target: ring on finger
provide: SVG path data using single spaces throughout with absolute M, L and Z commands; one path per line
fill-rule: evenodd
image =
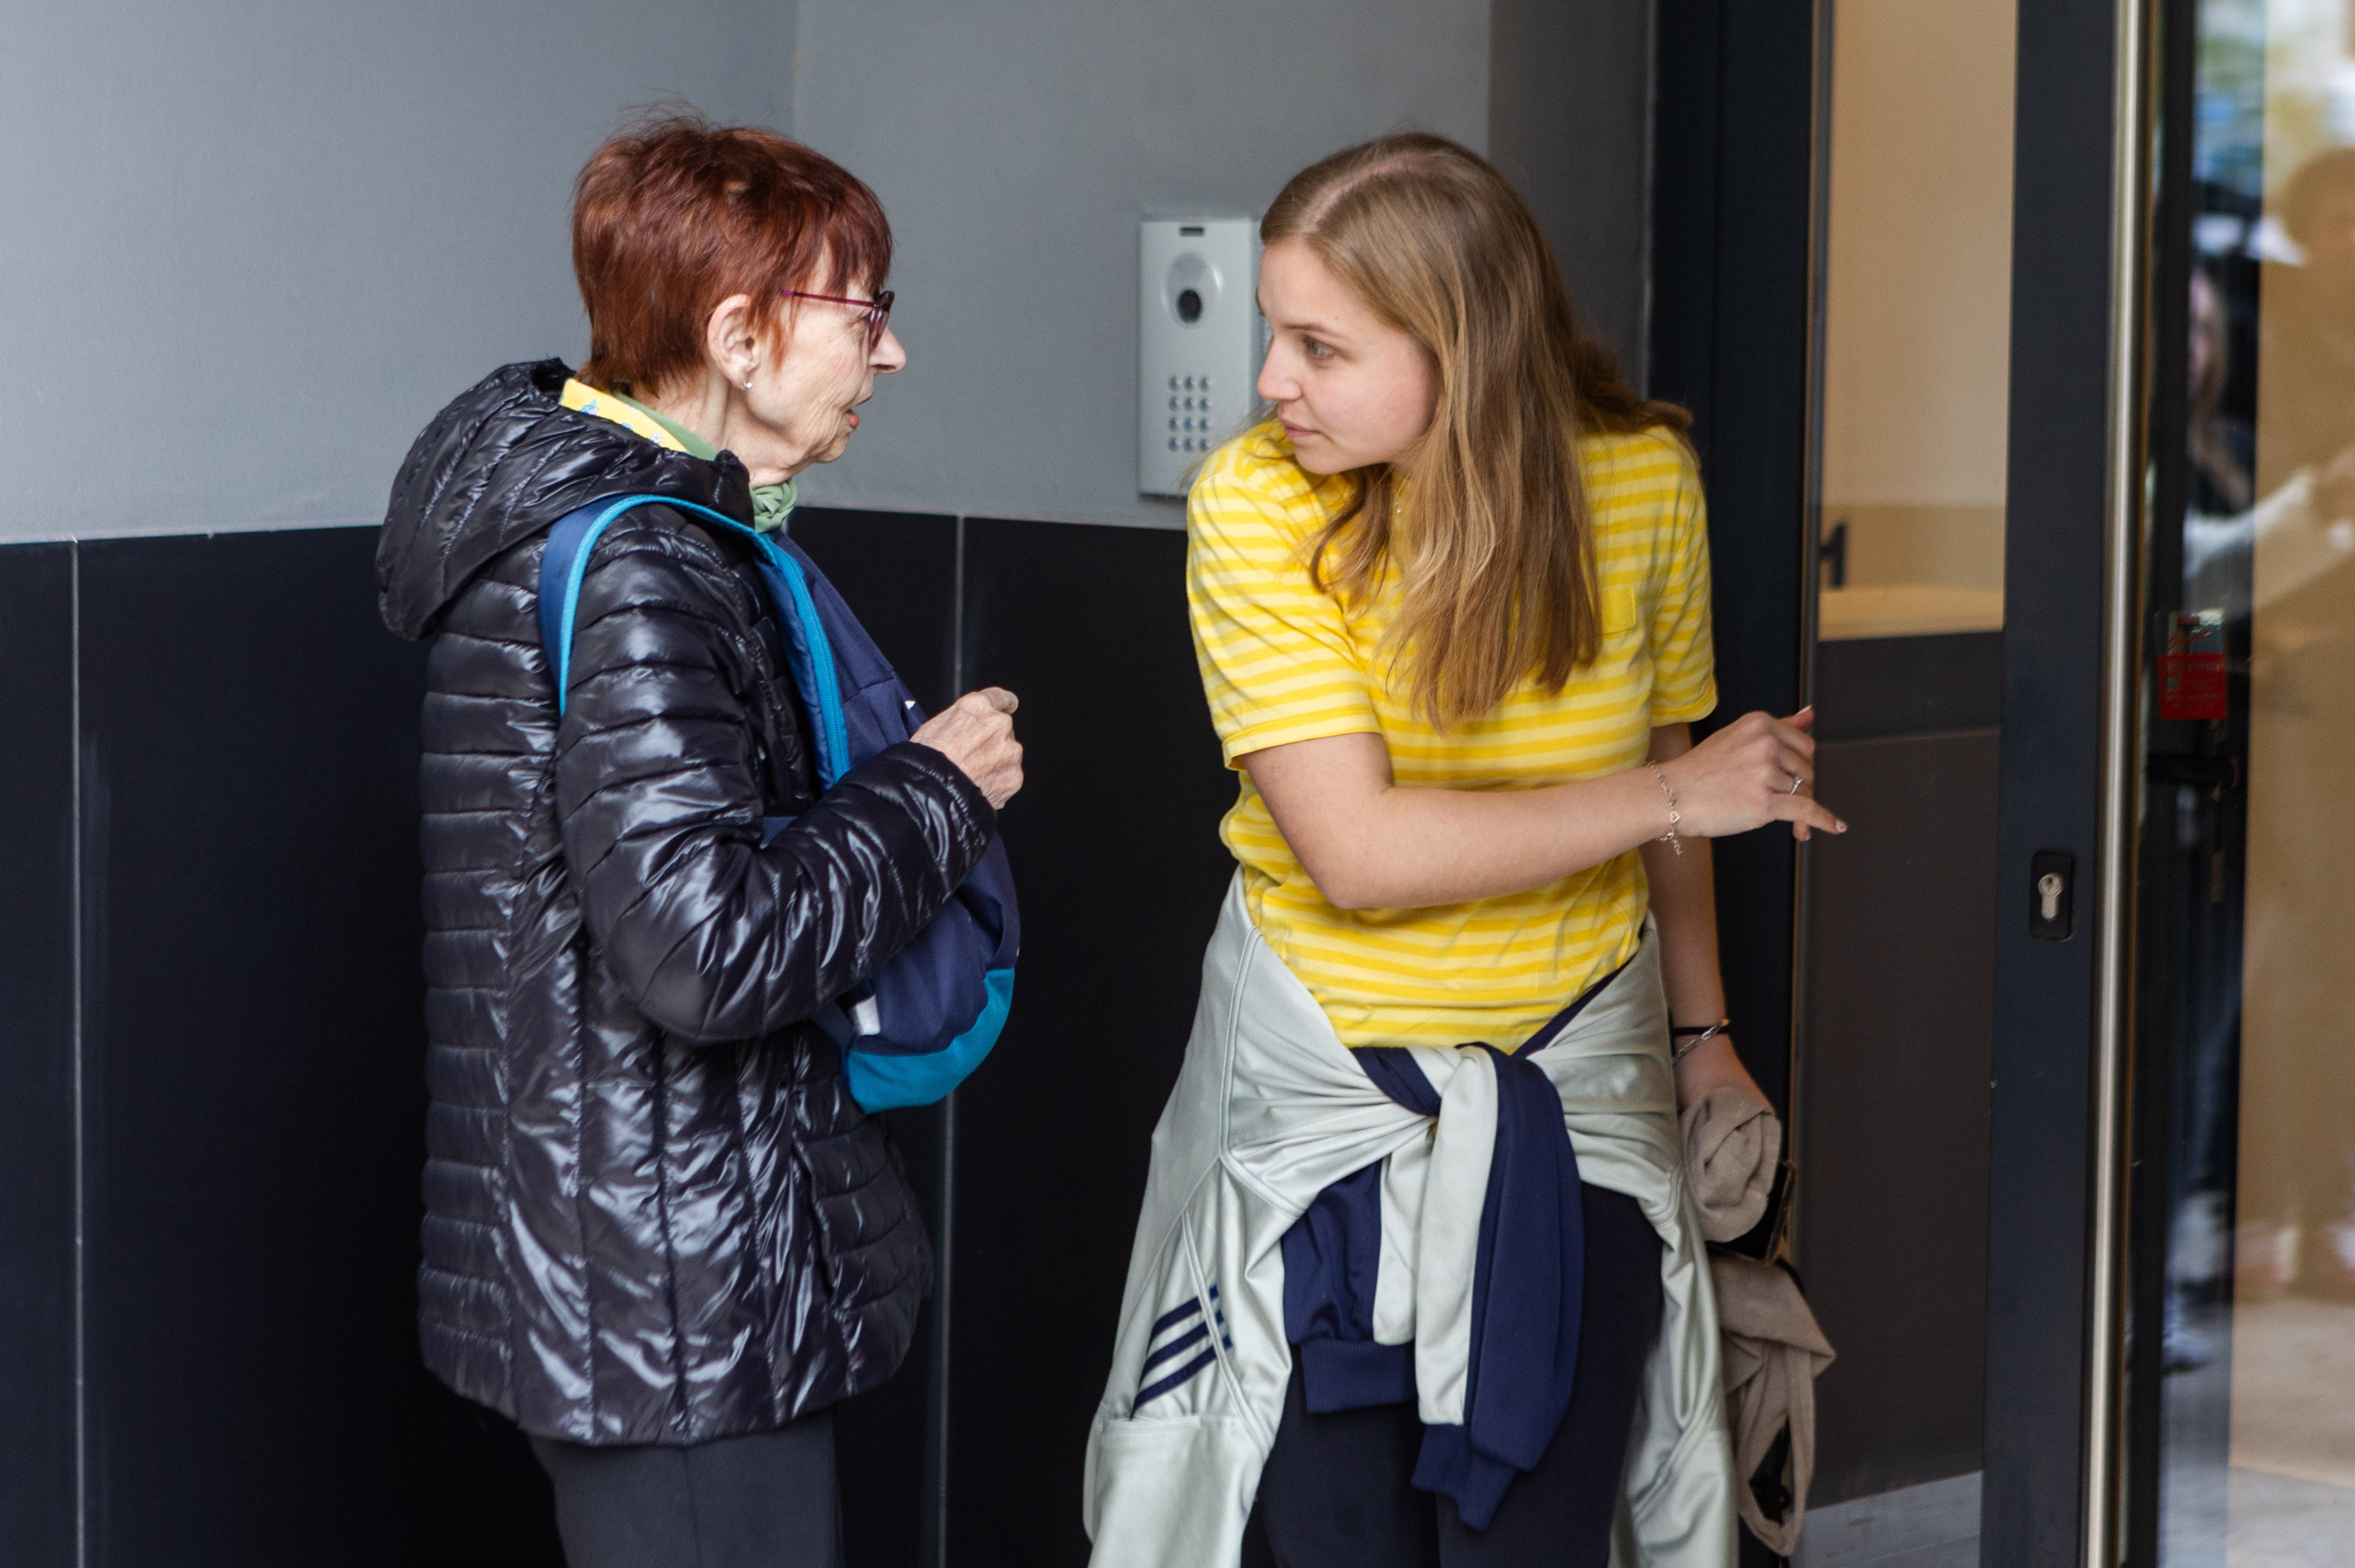
M 1804 786 L 1805 781 L 1803 776 L 1795 774 L 1792 777 L 1792 786 L 1788 793 L 1793 795 L 1796 795 Z

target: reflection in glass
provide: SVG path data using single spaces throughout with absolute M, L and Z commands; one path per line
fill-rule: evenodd
M 2157 365 L 2185 379 L 2181 430 L 2154 432 L 2155 488 L 2180 537 L 2153 539 L 2142 950 L 2145 1064 L 2166 1062 L 2163 1310 L 2159 1316 L 2161 1558 L 2171 1568 L 2355 1564 L 2355 1015 L 2346 984 L 2355 968 L 2355 5 L 2349 0 L 2203 0 L 2197 5 L 2188 232 L 2158 239 L 2189 250 L 2179 345 L 2162 345 Z
M 1826 572 L 1819 606 L 1820 634 L 1826 640 L 1993 632 L 2001 627 L 2007 443 L 2015 7 L 2012 0 L 1878 0 L 1838 9 L 1833 33 L 1822 341 L 1821 485 Z

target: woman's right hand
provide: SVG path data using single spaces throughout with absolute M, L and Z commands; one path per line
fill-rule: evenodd
M 1681 833 L 1714 838 L 1746 832 L 1776 819 L 1791 822 L 1795 838 L 1806 840 L 1814 827 L 1836 834 L 1847 831 L 1847 825 L 1813 797 L 1815 742 L 1811 733 L 1812 708 L 1780 720 L 1763 711 L 1752 711 L 1660 767 L 1663 774 L 1677 793 Z
M 1019 703 L 1013 693 L 1001 688 L 988 688 L 967 694 L 917 730 L 910 739 L 943 752 L 966 774 L 995 808 L 1002 808 L 1022 785 L 1022 745 L 1014 738 L 1012 716 Z

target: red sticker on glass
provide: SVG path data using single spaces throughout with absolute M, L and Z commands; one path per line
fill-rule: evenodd
M 2222 610 L 2210 610 L 2171 616 L 2166 647 L 2158 661 L 2158 717 L 2166 720 L 2219 720 L 2227 717 L 2226 662 L 2223 648 L 2223 621 Z

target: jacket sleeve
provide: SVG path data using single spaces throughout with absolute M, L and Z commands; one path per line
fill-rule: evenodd
M 672 529 L 619 529 L 599 547 L 582 585 L 571 656 L 570 690 L 557 738 L 556 802 L 566 859 L 589 929 L 612 973 L 657 1026 L 696 1043 L 748 1040 L 804 1018 L 880 968 L 918 934 L 981 859 L 995 833 L 995 813 L 978 789 L 940 752 L 910 742 L 893 746 L 851 772 L 764 849 L 756 715 L 740 691 L 751 644 L 729 572 Z

